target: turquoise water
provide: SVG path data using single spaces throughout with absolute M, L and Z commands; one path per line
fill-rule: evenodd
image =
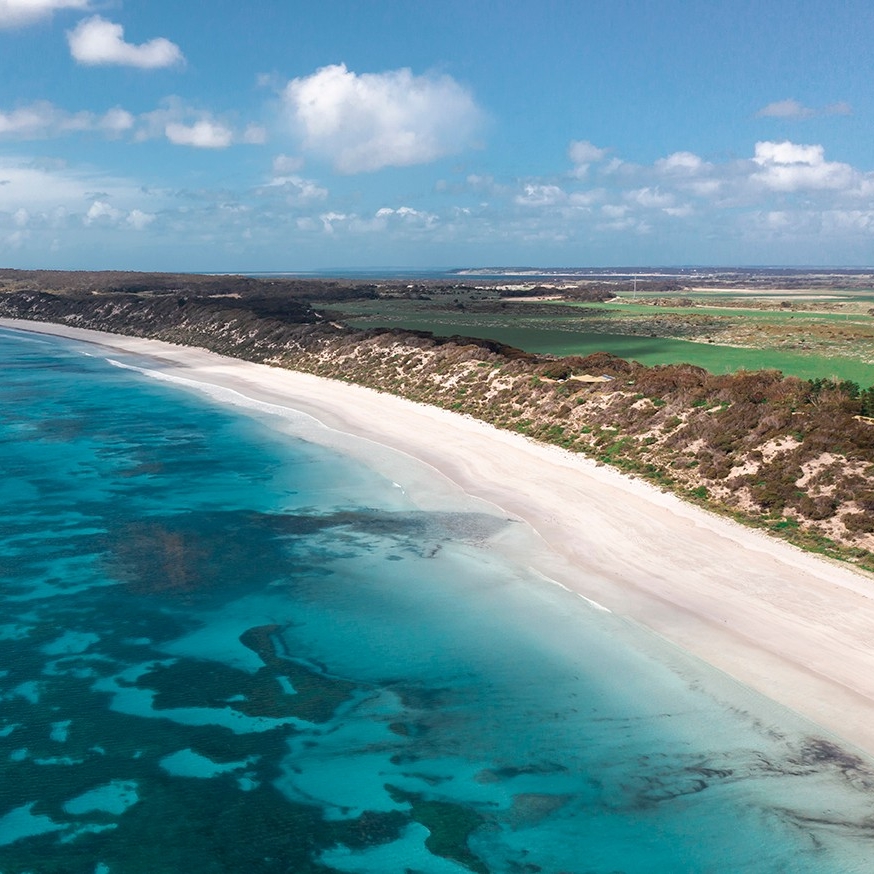
M 3 470 L 0 542 L 0 872 L 151 872 L 378 872 L 603 874 L 685 872 L 864 872 L 874 851 L 874 782 L 861 762 L 806 724 L 629 625 L 502 557 L 501 543 L 525 535 L 498 514 L 461 501 L 443 511 L 423 511 L 406 489 L 402 462 L 390 480 L 329 448 L 293 436 L 313 431 L 303 418 L 224 406 L 209 397 L 109 363 L 94 347 L 0 331 L 0 441 Z M 116 363 L 161 368 L 115 354 Z

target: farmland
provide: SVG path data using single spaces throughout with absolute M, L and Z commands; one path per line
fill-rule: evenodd
M 874 385 L 874 282 L 866 283 L 863 276 L 850 288 L 809 282 L 813 287 L 786 286 L 784 277 L 775 277 L 770 286 L 757 274 L 749 276 L 748 287 L 727 286 L 648 290 L 646 282 L 635 283 L 637 288 L 618 287 L 606 300 L 578 302 L 572 298 L 579 288 L 565 285 L 539 286 L 540 295 L 516 296 L 531 289 L 499 285 L 461 286 L 449 290 L 419 289 L 407 296 L 396 288 L 385 288 L 376 299 L 345 302 L 334 315 L 338 320 L 357 328 L 390 327 L 432 332 L 438 336 L 470 336 L 494 340 L 539 354 L 585 355 L 603 351 L 648 365 L 690 363 L 716 374 L 759 369 L 774 369 L 807 379 L 826 377 Z

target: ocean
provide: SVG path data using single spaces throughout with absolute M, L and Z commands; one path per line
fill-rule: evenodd
M 0 874 L 85 874 L 261 872 L 412 874 L 651 874 L 868 872 L 874 855 L 874 778 L 861 759 L 813 726 L 623 619 L 596 607 L 509 558 L 529 534 L 497 510 L 456 495 L 439 502 L 422 500 L 422 468 L 399 456 L 390 476 L 355 460 L 308 417 L 162 380 L 161 364 L 71 341 L 0 330 L 0 442 L 3 458 L 0 556 Z

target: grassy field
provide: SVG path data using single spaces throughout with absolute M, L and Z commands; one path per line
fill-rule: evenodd
M 688 362 L 718 374 L 745 369 L 774 369 L 806 379 L 821 377 L 852 380 L 864 387 L 874 384 L 874 319 L 868 313 L 874 298 L 868 294 L 845 299 L 793 304 L 794 309 L 779 307 L 779 299 L 760 296 L 726 305 L 726 296 L 706 296 L 691 306 L 650 304 L 626 300 L 620 303 L 517 302 L 494 306 L 473 300 L 440 301 L 386 300 L 357 302 L 345 308 L 345 322 L 356 327 L 395 327 L 432 332 L 439 336 L 462 335 L 496 340 L 531 352 L 558 355 L 582 355 L 604 351 L 648 365 Z

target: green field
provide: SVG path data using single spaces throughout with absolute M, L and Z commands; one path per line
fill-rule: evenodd
M 716 303 L 703 302 L 695 307 L 669 306 L 654 306 L 650 304 L 627 302 L 618 303 L 608 302 L 591 302 L 581 303 L 558 301 L 555 305 L 568 306 L 597 311 L 604 315 L 610 315 L 620 318 L 624 316 L 653 316 L 659 314 L 694 315 L 715 316 L 732 319 L 752 320 L 770 323 L 803 322 L 835 322 L 839 323 L 857 320 L 871 321 L 871 317 L 847 310 L 814 312 L 734 306 L 730 307 L 720 306 Z M 869 306 L 874 306 L 874 302 L 870 302 Z
M 376 307 L 371 304 L 346 318 L 348 324 L 359 328 L 392 327 L 432 332 L 438 336 L 458 335 L 490 339 L 532 352 L 562 356 L 606 352 L 647 365 L 687 363 L 703 367 L 716 374 L 741 370 L 774 369 L 806 379 L 822 377 L 853 380 L 863 386 L 874 385 L 874 364 L 856 357 L 849 348 L 846 354 L 808 354 L 776 348 L 747 348 L 661 337 L 584 330 L 585 320 L 562 317 L 507 317 L 415 309 L 399 302 Z M 796 319 L 800 333 L 804 331 L 804 322 L 823 319 L 827 322 L 847 323 L 848 315 L 832 313 L 815 315 L 726 309 L 718 311 L 739 319 L 749 317 L 770 322 Z M 619 329 L 623 315 L 641 314 L 657 316 L 672 309 L 647 306 L 621 305 L 595 305 L 601 316 L 615 310 L 616 325 Z M 715 316 L 711 310 L 674 308 L 678 312 Z M 364 319 L 362 310 L 370 312 Z

